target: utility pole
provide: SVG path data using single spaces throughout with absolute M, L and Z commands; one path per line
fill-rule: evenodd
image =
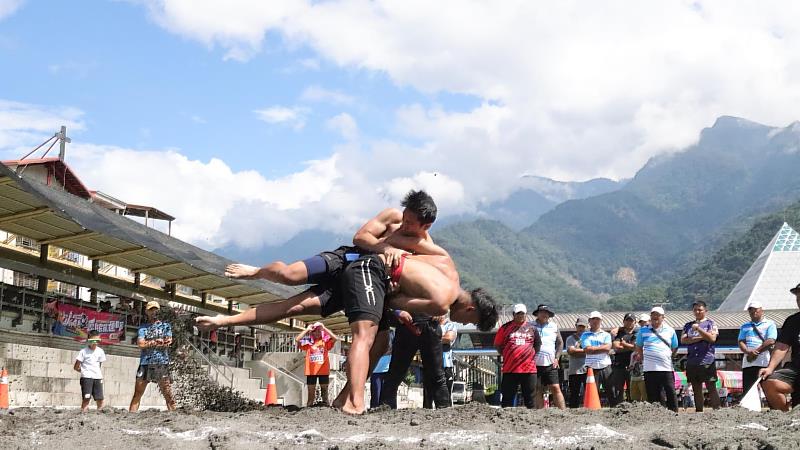
M 71 139 L 66 136 L 66 126 L 61 126 L 60 132 L 56 133 L 56 137 L 59 141 L 60 146 L 59 151 L 59 160 L 64 161 L 65 155 L 66 143 L 71 143 Z

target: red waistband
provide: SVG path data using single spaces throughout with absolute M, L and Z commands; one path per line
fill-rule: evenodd
M 403 270 L 404 264 L 406 259 L 409 255 L 408 252 L 401 255 L 400 259 L 395 267 L 393 267 L 390 277 L 392 282 L 398 283 L 401 277 Z

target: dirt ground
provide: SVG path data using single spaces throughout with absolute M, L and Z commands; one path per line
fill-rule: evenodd
M 271 408 L 259 411 L 240 412 L 180 411 L 173 413 L 149 410 L 135 414 L 111 409 L 83 414 L 76 410 L 67 410 L 23 408 L 15 410 L 13 415 L 0 415 L 0 449 L 112 448 L 117 449 L 143 448 L 218 449 L 287 448 L 349 449 L 454 448 L 545 448 L 568 449 L 636 448 L 751 449 L 800 448 L 800 411 L 786 413 L 774 412 L 752 413 L 745 410 L 731 408 L 699 414 L 687 413 L 674 414 L 660 407 L 647 404 L 624 404 L 617 408 L 594 412 L 585 410 L 527 410 L 523 408 L 499 409 L 480 404 L 469 405 L 441 410 L 380 410 L 358 417 L 348 416 L 326 407 L 299 409 Z

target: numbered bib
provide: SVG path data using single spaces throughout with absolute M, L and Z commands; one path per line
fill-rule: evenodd
M 310 354 L 310 362 L 316 364 L 323 364 L 324 362 L 324 354 L 320 353 Z
M 515 341 L 515 345 L 517 346 L 521 346 L 526 345 L 526 339 L 522 338 L 516 338 Z

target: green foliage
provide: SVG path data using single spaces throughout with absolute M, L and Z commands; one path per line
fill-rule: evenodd
M 712 128 L 704 130 L 699 143 L 683 152 L 653 159 L 622 189 L 598 196 L 563 203 L 541 217 L 531 226 L 517 233 L 497 222 L 484 220 L 452 225 L 436 231 L 436 240 L 450 251 L 457 263 L 465 287 L 485 286 L 503 303 L 550 304 L 562 311 L 583 311 L 596 307 L 604 309 L 637 309 L 665 300 L 677 307 L 685 307 L 698 295 L 707 297 L 712 305 L 719 304 L 779 227 L 783 217 L 754 221 L 766 214 L 783 209 L 800 197 L 800 156 L 796 134 L 791 127 L 778 130 L 734 118 L 722 117 Z M 616 276 L 620 269 L 635 272 L 640 288 L 625 283 Z M 728 242 L 742 235 L 751 225 L 753 235 L 740 242 Z

